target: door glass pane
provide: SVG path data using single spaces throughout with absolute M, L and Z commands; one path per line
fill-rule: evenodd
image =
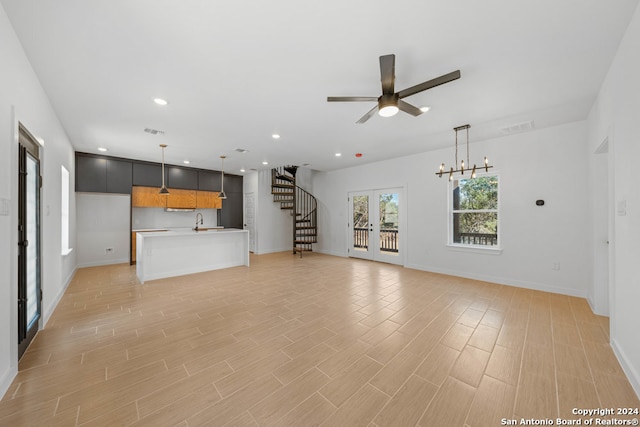
M 379 247 L 380 251 L 388 255 L 398 255 L 398 205 L 399 197 L 397 193 L 379 194 L 379 222 L 380 238 Z
M 27 239 L 29 243 L 27 247 L 27 263 L 26 270 L 27 292 L 27 324 L 29 329 L 38 316 L 38 230 L 38 196 L 39 178 L 38 163 L 29 155 L 27 155 L 27 189 L 26 200 L 27 204 L 26 217 L 26 221 Z
M 369 219 L 369 197 L 366 195 L 359 195 L 357 196 L 353 196 L 353 248 L 356 250 L 368 251 Z

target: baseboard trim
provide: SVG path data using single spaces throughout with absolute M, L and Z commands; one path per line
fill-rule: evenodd
M 92 267 L 110 265 L 127 263 L 127 265 L 130 261 L 130 259 L 128 258 L 124 258 L 120 259 L 110 260 L 83 263 L 79 263 L 77 267 L 77 268 L 81 268 Z
M 46 326 L 50 318 L 62 297 L 66 291 L 77 271 L 78 267 L 73 269 L 73 270 L 67 278 L 63 286 L 49 306 L 43 310 L 43 323 L 42 321 L 43 328 Z
M 11 366 L 3 375 L 0 381 L 0 396 L 4 396 L 8 390 L 12 383 L 18 371 L 16 366 Z
M 586 292 L 583 290 L 579 290 L 554 286 L 542 283 L 524 281 L 496 276 L 487 275 L 450 270 L 434 267 L 411 264 L 407 264 L 405 267 L 414 269 L 470 279 L 484 281 L 509 286 L 560 294 L 565 295 L 586 298 Z
M 625 353 L 616 340 L 612 336 L 610 343 L 614 353 L 627 377 L 639 400 L 640 398 L 640 374 L 636 370 L 629 360 Z

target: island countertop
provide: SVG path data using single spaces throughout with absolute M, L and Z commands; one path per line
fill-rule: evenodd
M 188 228 L 159 230 L 161 229 L 139 230 L 136 234 L 136 272 L 140 282 L 201 272 L 237 266 L 249 266 L 249 252 L 248 247 L 249 237 L 248 230 L 227 228 L 202 227 L 198 231 Z
M 197 231 L 192 228 L 165 228 L 145 229 L 131 230 L 134 232 L 143 232 L 145 237 L 158 237 L 160 236 L 167 237 L 199 235 L 203 235 L 208 233 L 247 232 L 247 230 L 231 228 L 213 227 L 200 227 Z

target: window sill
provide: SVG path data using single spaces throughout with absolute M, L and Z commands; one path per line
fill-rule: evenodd
M 62 256 L 66 256 L 70 254 L 73 250 L 73 248 L 70 248 L 66 250 L 63 250 L 61 254 Z
M 453 244 L 447 244 L 448 250 L 455 251 L 464 252 L 477 253 L 491 255 L 501 255 L 502 251 L 502 247 L 492 247 L 467 245 Z

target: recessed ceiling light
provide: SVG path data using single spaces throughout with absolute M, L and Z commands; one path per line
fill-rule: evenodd
M 272 138 L 275 139 L 279 139 L 280 137 L 280 135 L 278 134 L 274 134 L 276 133 L 272 134 Z
M 266 161 L 263 161 L 262 163 L 263 165 L 267 165 L 270 164 Z
M 245 172 L 247 171 L 243 168 L 239 170 L 241 171 L 240 172 L 244 173 Z
M 107 148 L 102 147 L 98 147 L 98 151 L 104 152 L 108 151 Z
M 186 164 L 190 164 L 190 161 L 188 160 L 184 160 L 183 163 Z
M 337 157 L 340 157 L 341 155 L 341 153 L 335 153 L 336 158 Z
M 163 106 L 167 105 L 168 103 L 167 101 L 161 98 L 154 98 L 153 101 L 157 104 Z
M 423 113 L 429 111 L 430 109 L 430 107 L 428 106 L 423 106 L 419 108 Z

